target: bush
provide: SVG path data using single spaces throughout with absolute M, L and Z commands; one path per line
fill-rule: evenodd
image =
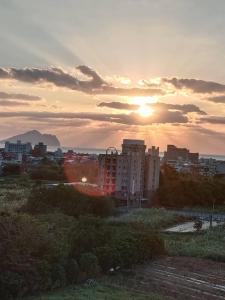
M 78 281 L 79 271 L 79 266 L 76 260 L 75 259 L 72 259 L 68 260 L 66 267 L 66 276 L 68 283 L 72 284 L 77 282 Z
M 83 253 L 81 256 L 79 263 L 80 267 L 80 269 L 85 275 L 85 277 L 90 278 L 95 277 L 99 274 L 100 270 L 97 257 L 92 253 Z
M 135 264 L 148 260 L 157 255 L 164 253 L 164 245 L 157 235 L 152 232 L 143 224 L 112 224 L 105 222 L 102 218 L 91 216 L 82 216 L 77 219 L 72 217 L 57 213 L 36 216 L 36 218 L 25 214 L 16 214 L 2 213 L 0 216 L 0 271 L 0 299 L 6 299 L 22 297 L 25 295 L 60 287 L 85 279 L 95 277 L 99 274 L 101 270 L 107 271 L 112 267 L 120 266 L 123 267 L 129 267 Z
M 164 254 L 164 244 L 162 240 L 144 224 L 135 224 L 131 225 L 127 224 L 117 224 L 111 225 L 98 218 L 88 217 L 81 217 L 74 231 L 73 242 L 73 249 L 71 253 L 74 258 L 79 258 L 86 251 L 93 253 L 97 256 L 100 265 L 103 270 L 106 271 L 113 267 L 119 266 L 124 267 L 129 267 L 136 263 L 140 263 L 151 259 L 156 256 Z
M 91 214 L 96 216 L 105 217 L 111 215 L 113 211 L 113 200 L 109 198 L 103 197 L 97 197 L 89 196 L 85 194 L 81 193 L 72 186 L 66 186 L 62 184 L 55 187 L 37 187 L 32 190 L 29 198 L 27 203 L 24 207 L 23 210 L 29 213 L 34 214 L 40 214 L 52 212 L 57 211 L 65 214 L 70 216 L 79 217 L 80 215 Z
M 164 165 L 160 178 L 160 185 L 155 198 L 155 204 L 161 205 L 167 207 L 175 207 L 179 208 L 188 207 L 198 206 L 205 207 L 212 207 L 212 204 L 219 205 L 224 205 L 225 182 L 224 178 L 208 177 L 198 175 L 190 174 L 185 174 L 179 173 L 173 168 L 167 165 Z
M 53 285 L 58 287 L 64 285 L 65 283 L 62 266 L 56 264 L 63 260 L 63 255 L 61 251 L 61 245 L 51 232 L 49 232 L 47 226 L 41 225 L 33 218 L 27 215 L 4 214 L 0 216 L 0 258 L 1 256 L 0 267 L 1 272 L 0 277 L 1 294 L 1 299 L 4 299 L 10 295 L 13 297 L 23 296 L 34 292 L 48 289 Z
M 107 245 L 106 246 L 98 247 L 95 249 L 95 253 L 98 258 L 99 264 L 104 272 L 108 271 L 111 269 L 109 268 L 114 268 L 118 266 L 121 266 L 121 259 L 119 251 L 114 247 Z

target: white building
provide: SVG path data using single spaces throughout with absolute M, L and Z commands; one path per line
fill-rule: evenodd
M 154 191 L 158 188 L 159 180 L 160 161 L 158 148 L 153 147 L 147 154 L 145 153 L 146 147 L 143 140 L 136 140 L 124 139 L 122 146 L 122 152 L 120 155 L 115 148 L 109 148 L 106 152 L 106 154 L 99 155 L 99 185 L 105 194 L 113 195 L 121 199 L 126 199 L 132 202 L 141 201 L 144 196 L 150 197 Z
M 152 148 L 148 150 L 148 152 L 145 157 L 145 180 L 144 191 L 144 195 L 146 198 L 150 198 L 155 191 L 156 191 L 159 186 L 160 166 L 159 147 L 157 147 L 157 148 L 153 146 Z
M 18 140 L 17 143 L 5 142 L 5 152 L 10 153 L 23 154 L 27 154 L 31 153 L 32 149 L 32 147 L 31 143 L 20 143 L 22 142 Z

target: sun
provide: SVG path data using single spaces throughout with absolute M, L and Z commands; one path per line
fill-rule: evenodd
M 147 117 L 151 116 L 154 112 L 154 110 L 150 107 L 146 105 L 141 105 L 137 111 L 142 117 Z

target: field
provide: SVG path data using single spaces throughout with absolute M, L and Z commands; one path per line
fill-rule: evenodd
M 166 249 L 168 255 L 150 263 L 138 266 L 131 270 L 131 274 L 125 270 L 115 276 L 108 276 L 96 282 L 92 285 L 77 285 L 64 288 L 37 296 L 26 298 L 28 300 L 90 300 L 94 299 L 103 300 L 114 300 L 119 299 L 128 300 L 144 300 L 189 299 L 189 293 L 193 293 L 193 297 L 200 300 L 203 294 L 205 299 L 218 299 L 217 296 L 225 297 L 225 288 L 223 292 L 225 268 L 225 249 L 225 225 L 216 227 L 210 230 L 204 232 L 184 233 L 164 233 L 163 229 L 184 221 L 184 218 L 175 216 L 173 212 L 158 208 L 140 209 L 132 209 L 131 211 L 110 217 L 106 220 L 111 223 L 133 223 L 140 222 L 146 224 L 153 230 L 162 231 L 161 236 L 164 240 Z M 31 189 L 32 183 L 25 180 L 18 181 L 12 178 L 10 180 L 0 179 L 0 204 L 1 210 L 15 210 L 25 203 L 29 195 Z M 214 282 L 217 287 L 211 292 Z M 216 273 L 216 267 L 220 268 L 220 273 Z M 212 269 L 208 270 L 208 265 L 212 265 Z M 183 297 L 184 290 L 188 298 Z
M 174 224 L 179 223 L 177 222 L 183 218 L 177 217 L 171 212 L 164 210 L 166 209 L 160 208 L 140 208 L 138 209 L 134 209 L 130 211 L 127 213 L 112 217 L 108 218 L 109 222 L 122 223 L 130 223 L 141 222 L 146 224 L 153 229 L 157 230 L 163 228 L 165 228 Z
M 31 297 L 25 300 L 84 300 L 119 300 L 117 299 L 126 300 L 166 300 L 166 298 L 162 296 L 156 295 L 158 294 L 139 292 L 131 291 L 124 287 L 112 286 L 102 283 L 98 283 L 93 286 L 86 286 L 88 285 L 70 287 L 40 296 Z
M 40 296 L 31 297 L 23 300 L 96 300 L 115 300 L 119 299 L 126 300 L 173 300 L 171 299 L 184 300 L 194 299 L 199 300 L 210 300 L 225 299 L 225 290 L 224 286 L 225 282 L 224 276 L 225 272 L 225 264 L 196 258 L 180 257 L 165 257 L 152 262 L 148 264 L 136 266 L 128 275 L 118 275 L 105 278 L 91 286 L 86 284 L 78 286 L 73 286 L 53 292 L 44 294 Z
M 204 232 L 196 233 L 198 232 L 192 233 L 188 233 L 184 234 L 180 233 L 171 233 L 163 235 L 165 242 L 166 249 L 169 255 L 178 256 L 190 256 L 194 257 L 207 258 L 220 261 L 225 261 L 225 227 L 224 225 L 218 226 L 210 230 Z
M 10 177 L 6 177 L 8 178 L 0 178 L 0 208 L 1 210 L 14 211 L 19 208 L 26 202 L 30 192 L 31 186 L 31 182 L 24 178 Z

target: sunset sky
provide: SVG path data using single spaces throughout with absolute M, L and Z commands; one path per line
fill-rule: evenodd
M 122 138 L 132 138 L 145 139 L 147 146 L 158 145 L 161 151 L 165 150 L 167 144 L 175 144 L 202 153 L 225 154 L 225 0 L 217 0 L 67 0 L 63 1 L 55 0 L 0 0 L 0 140 L 35 128 L 44 133 L 56 134 L 63 146 L 104 148 L 113 145 L 120 147 Z

